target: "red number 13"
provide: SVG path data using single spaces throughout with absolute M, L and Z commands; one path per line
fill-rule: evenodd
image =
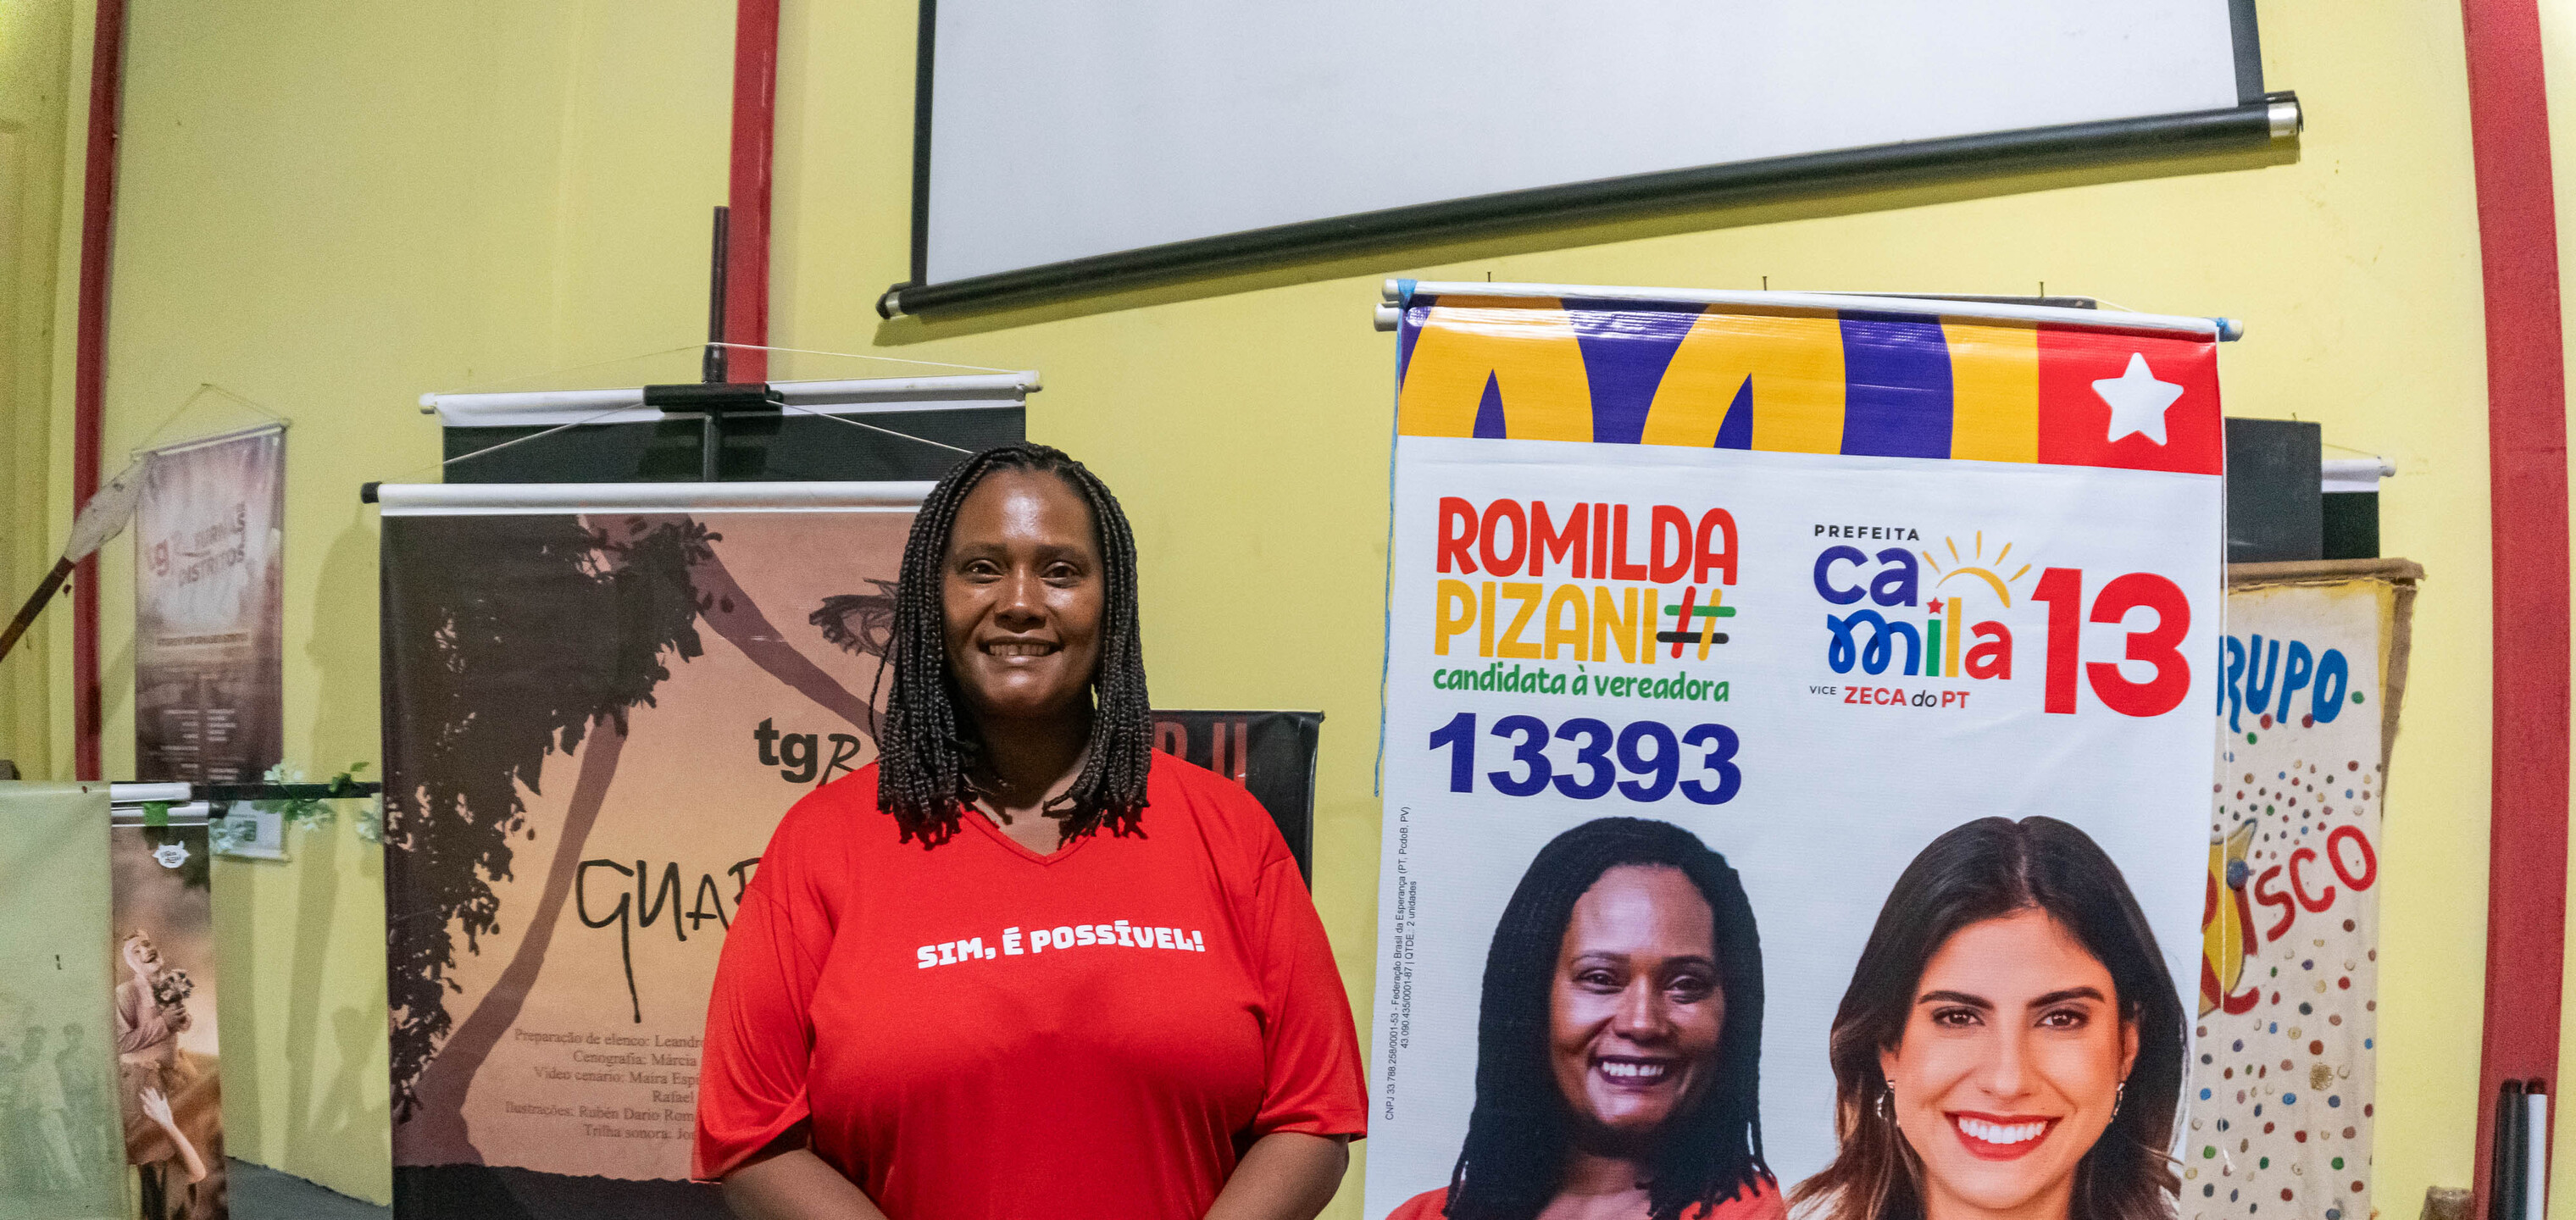
M 2154 676 L 2142 682 L 2126 678 L 2116 663 L 2096 662 L 2082 665 L 2096 695 L 2110 709 L 2134 717 L 2153 717 L 2172 710 L 2186 697 L 2190 680 L 2189 664 L 2176 647 L 2187 635 L 2191 617 L 2186 596 L 2171 580 L 2151 573 L 2129 573 L 2110 580 L 2095 599 L 2089 618 L 2094 623 L 2121 623 L 2130 610 L 2143 606 L 2156 612 L 2153 628 L 2128 633 L 2125 659 L 2153 664 Z M 2045 570 L 2034 597 L 2049 605 L 2043 709 L 2048 713 L 2071 714 L 2076 711 L 2076 671 L 2078 666 L 2083 575 L 2080 569 L 2052 568 Z

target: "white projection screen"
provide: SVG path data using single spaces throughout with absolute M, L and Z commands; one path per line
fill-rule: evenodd
M 1506 226 L 1544 224 L 1862 182 L 1965 176 L 2252 145 L 2296 135 L 2296 100 L 2264 97 L 2250 0 L 1800 0 L 1625 0 L 1595 5 L 1539 0 L 924 0 L 919 70 L 912 282 L 888 292 L 887 314 L 1087 291 L 1252 262 Z

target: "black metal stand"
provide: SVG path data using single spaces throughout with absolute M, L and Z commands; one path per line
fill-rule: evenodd
M 702 380 L 708 384 L 727 382 L 728 350 L 723 348 L 729 243 L 729 208 L 719 204 L 713 210 L 711 250 L 708 340 L 702 363 Z
M 669 412 L 699 414 L 702 418 L 701 481 L 719 481 L 721 457 L 728 419 L 764 420 L 772 429 L 784 411 L 783 397 L 767 383 L 684 383 L 643 386 L 644 405 Z

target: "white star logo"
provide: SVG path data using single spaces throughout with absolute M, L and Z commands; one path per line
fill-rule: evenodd
M 2142 353 L 2133 353 L 2121 378 L 2094 380 L 2090 385 L 2111 410 L 2107 441 L 2115 442 L 2134 434 L 2142 434 L 2158 446 L 2166 445 L 2165 412 L 2184 393 L 2184 387 L 2155 379 Z

